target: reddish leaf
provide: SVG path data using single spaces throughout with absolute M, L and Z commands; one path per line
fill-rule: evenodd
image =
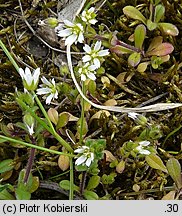
M 147 51 L 146 55 L 149 56 L 165 56 L 173 52 L 174 48 L 172 45 L 173 44 L 167 43 L 163 43 L 161 44 L 157 47 L 150 51 Z
M 151 42 L 147 51 L 147 52 L 151 51 L 156 48 L 161 44 L 162 44 L 163 39 L 162 36 L 158 36 L 158 37 L 153 38 Z

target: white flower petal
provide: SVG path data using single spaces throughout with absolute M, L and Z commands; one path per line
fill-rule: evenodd
M 128 117 L 134 120 L 135 120 L 139 117 L 136 117 L 140 114 L 133 112 L 129 112 L 128 115 Z
M 38 68 L 34 71 L 33 75 L 33 79 L 35 84 L 38 82 L 40 74 L 40 68 Z
M 149 155 L 150 153 L 150 151 L 143 149 L 139 152 L 140 154 Z
M 85 74 L 81 74 L 81 80 L 84 81 L 86 80 L 86 78 Z
M 101 43 L 102 45 L 101 41 L 98 41 L 95 43 L 94 50 L 97 51 L 101 48 Z
M 81 31 L 78 37 L 78 41 L 79 43 L 83 43 L 84 39 L 83 33 Z
M 76 153 L 83 153 L 85 150 L 86 149 L 80 148 L 73 151 Z
M 88 78 L 92 80 L 96 80 L 96 75 L 95 77 L 94 73 L 90 73 L 92 72 L 88 73 L 87 74 Z
M 76 165 L 79 165 L 84 163 L 87 159 L 88 158 L 84 155 L 80 156 L 75 162 Z
M 85 62 L 87 62 L 91 60 L 91 56 L 90 55 L 86 55 L 82 57 L 82 61 Z
M 27 85 L 30 86 L 31 86 L 33 79 L 30 69 L 27 67 L 26 66 L 25 71 L 24 78 Z
M 150 141 L 142 141 L 138 143 L 140 144 L 139 145 L 143 146 L 147 146 L 150 145 Z
M 83 16 L 80 18 L 85 22 L 87 22 L 87 19 Z
M 95 25 L 95 23 L 99 22 L 95 19 L 91 19 L 90 21 L 89 19 L 89 23 Z
M 45 85 L 50 86 L 52 84 L 43 76 L 41 79 L 41 80 Z
M 66 37 L 70 35 L 71 33 L 72 35 L 72 33 L 71 29 L 66 29 L 58 31 L 57 35 L 61 37 Z
M 86 11 L 84 10 L 82 13 L 83 18 L 86 14 Z
M 58 97 L 58 91 L 56 89 L 56 92 L 54 94 L 54 99 L 57 99 Z
M 33 131 L 34 127 L 34 124 L 31 125 L 31 128 L 30 126 L 26 124 L 26 126 L 30 135 L 33 135 L 34 133 L 34 129 Z
M 135 149 L 140 152 L 142 149 L 143 151 L 143 147 L 140 145 L 135 148 Z
M 58 34 L 59 31 L 63 30 L 63 28 L 65 25 L 61 23 L 60 25 L 59 23 L 59 25 L 55 27 L 55 32 Z
M 22 79 L 24 79 L 25 72 L 24 71 L 22 68 L 19 68 L 19 73 Z
M 66 38 L 65 43 L 66 47 L 68 45 L 72 45 L 77 39 L 77 35 L 73 34 L 71 35 L 70 36 Z
M 74 27 L 75 25 L 71 22 L 69 20 L 65 20 L 63 21 L 66 26 L 70 27 Z
M 94 154 L 95 153 L 91 152 L 90 156 L 93 162 L 94 158 Z
M 91 65 L 88 67 L 89 71 L 93 71 L 97 69 L 97 66 L 95 65 Z
M 93 63 L 94 61 L 94 65 L 97 67 L 95 68 L 100 68 L 100 62 L 98 58 L 94 58 Z
M 37 94 L 39 95 L 46 94 L 50 94 L 51 93 L 51 89 L 46 87 L 45 88 L 41 88 L 37 89 Z
M 93 13 L 95 9 L 96 8 L 92 7 L 88 10 L 89 13 Z
M 25 69 L 25 76 L 31 76 L 32 75 L 30 70 L 27 66 Z
M 92 161 L 91 157 L 87 159 L 85 165 L 86 163 L 87 168 L 88 167 L 90 166 Z
M 46 99 L 46 104 L 50 105 L 48 104 L 50 104 L 52 99 L 53 99 L 54 95 L 52 94 L 50 94 Z
M 92 51 L 90 46 L 86 44 L 85 45 L 83 48 L 83 49 L 86 53 L 90 54 L 91 50 Z
M 54 77 L 51 81 L 54 87 L 56 85 L 55 82 Z
M 106 50 L 102 50 L 98 52 L 98 56 L 102 57 L 108 55 L 109 55 L 109 50 L 107 48 Z

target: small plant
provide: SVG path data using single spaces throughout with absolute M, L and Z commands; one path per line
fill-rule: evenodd
M 151 31 L 155 30 L 157 28 L 163 32 L 167 35 L 176 36 L 180 33 L 179 32 L 176 26 L 170 23 L 160 22 L 161 20 L 164 16 L 165 12 L 165 8 L 162 4 L 158 4 L 158 2 L 157 0 L 155 4 L 151 3 L 150 4 L 149 10 L 150 14 L 148 19 L 145 17 L 143 15 L 138 9 L 132 6 L 127 6 L 123 8 L 123 11 L 125 15 L 133 19 L 141 21 L 146 27 L 147 25 L 147 29 Z
M 157 1 L 151 1 L 149 10 L 150 14 L 148 19 L 137 9 L 131 6 L 126 6 L 123 10 L 128 17 L 141 21 L 142 24 L 137 25 L 129 39 L 134 45 L 128 44 L 117 38 L 115 33 L 106 26 L 99 24 L 94 7 L 87 8 L 73 20 L 66 20 L 62 22 L 52 17 L 38 23 L 43 26 L 47 25 L 61 38 L 60 42 L 66 49 L 67 60 L 68 64 L 63 63 L 61 68 L 57 68 L 58 77 L 53 72 L 43 76 L 44 67 L 36 66 L 34 70 L 20 68 L 0 39 L 0 45 L 16 69 L 22 81 L 23 91 L 18 84 L 13 97 L 22 114 L 18 121 L 8 124 L 0 123 L 0 142 L 4 159 L 0 161 L 0 199 L 31 199 L 32 193 L 37 190 L 44 179 L 56 179 L 53 185 L 57 184 L 57 190 L 68 194 L 70 200 L 77 196 L 81 199 L 93 200 L 104 199 L 116 199 L 125 190 L 123 194 L 126 199 L 132 198 L 136 195 L 150 194 L 153 189 L 160 193 L 170 189 L 173 193 L 173 199 L 180 196 L 182 187 L 180 153 L 164 150 L 163 145 L 177 130 L 181 129 L 181 125 L 171 133 L 165 124 L 155 121 L 162 113 L 156 114 L 149 117 L 139 113 L 154 112 L 182 106 L 181 103 L 162 103 L 140 107 L 130 108 L 124 106 L 128 103 L 134 106 L 143 100 L 135 89 L 143 90 L 143 82 L 138 86 L 131 79 L 134 74 L 130 76 L 126 82 L 131 81 L 131 87 L 126 87 L 123 74 L 119 71 L 124 68 L 128 68 L 124 75 L 134 68 L 142 74 L 150 64 L 151 68 L 160 70 L 162 63 L 167 62 L 174 49 L 173 44 L 164 41 L 170 39 L 164 33 L 171 37 L 178 35 L 178 29 L 172 24 L 162 22 L 165 12 L 164 6 Z M 152 103 L 154 92 L 151 87 L 147 85 L 148 89 L 144 94 L 151 99 L 146 103 Z M 122 66 L 120 60 L 123 55 L 128 55 L 128 67 Z M 12 176 L 16 171 L 15 185 L 3 183 Z M 7 147 L 7 141 L 14 151 L 9 154 L 4 151 Z M 72 52 L 76 55 L 75 65 L 72 62 Z M 168 188 L 164 186 L 171 181 L 175 184 Z M 116 115 L 112 112 L 127 113 L 128 115 Z M 176 85 L 174 90 L 181 96 L 180 91 Z M 172 86 L 179 77 L 175 74 Z M 108 2 L 109 7 L 114 11 L 113 5 Z M 49 176 L 54 172 L 59 174 L 55 176 Z M 51 188 L 50 180 L 47 187 Z M 117 78 L 113 76 L 120 72 Z M 101 110 L 96 111 L 91 106 Z M 162 139 L 168 134 L 162 144 Z M 108 74 L 112 70 L 114 75 Z M 53 77 L 45 78 L 51 74 Z M 46 174 L 41 170 L 45 168 Z M 166 116 L 172 113 L 166 112 Z M 36 63 L 32 60 L 34 67 Z M 98 26 L 93 27 L 97 22 Z M 169 100 L 174 99 L 169 96 Z M 15 157 L 11 157 L 14 152 Z M 52 170 L 52 166 L 57 167 Z M 151 38 L 154 33 L 155 37 Z M 114 63 L 118 63 L 116 67 Z
M 134 38 L 135 46 L 132 46 L 125 43 L 117 39 L 116 35 L 111 39 L 111 43 L 112 47 L 110 48 L 111 52 L 115 53 L 119 55 L 129 54 L 128 60 L 128 64 L 133 67 L 139 66 L 136 69 L 140 72 L 144 72 L 149 64 L 155 69 L 156 69 L 163 63 L 169 60 L 170 58 L 170 54 L 173 52 L 174 48 L 171 44 L 166 42 L 164 43 L 162 42 L 163 40 L 162 36 L 160 36 L 153 38 L 147 50 L 148 51 L 144 51 L 144 47 L 143 45 L 146 34 L 146 30 L 144 25 L 141 24 L 136 27 L 134 34 Z

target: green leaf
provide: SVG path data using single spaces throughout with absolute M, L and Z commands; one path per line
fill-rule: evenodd
M 70 181 L 68 180 L 62 180 L 59 184 L 60 187 L 65 190 L 70 190 Z M 73 186 L 73 190 L 79 192 L 79 187 L 75 185 Z
M 27 191 L 26 187 L 22 185 L 19 185 L 17 189 L 16 187 L 15 193 L 16 195 L 16 199 L 19 200 L 30 200 L 31 196 L 31 193 Z
M 7 190 L 8 189 L 4 189 L 4 190 L 0 192 L 0 200 L 15 200 L 14 196 L 10 194 Z
M 120 45 L 116 45 L 116 46 L 110 48 L 110 50 L 112 53 L 116 53 L 117 55 L 128 54 L 132 53 L 134 51 L 131 49 L 127 48 Z
M 99 185 L 100 181 L 100 177 L 98 176 L 92 176 L 89 180 L 87 187 L 87 190 L 91 190 L 95 188 Z
M 58 113 L 56 109 L 52 108 L 50 108 L 47 113 L 48 113 L 49 118 L 51 121 L 52 122 L 56 125 L 58 121 Z
M 38 188 L 39 186 L 39 177 L 35 176 L 32 177 L 32 183 L 30 187 L 29 185 L 28 191 L 31 193 L 35 192 Z
M 116 169 L 117 173 L 121 173 L 120 174 L 124 171 L 126 163 L 124 160 L 122 160 L 117 164 Z
M 174 25 L 170 23 L 159 23 L 158 25 L 161 29 L 162 27 L 163 32 L 168 35 L 175 36 L 176 36 L 180 33 L 179 32 L 178 28 Z
M 142 24 L 141 24 L 137 26 L 135 30 L 134 35 L 135 47 L 140 49 L 141 50 L 142 50 L 142 46 L 146 35 L 146 27 Z
M 13 159 L 7 159 L 0 162 L 0 173 L 2 173 L 12 170 L 14 167 Z
M 64 113 L 60 113 L 59 116 L 58 121 L 56 127 L 57 130 L 67 125 L 67 124 L 69 120 L 69 114 L 66 112 L 62 112 Z
M 84 197 L 88 200 L 98 200 L 99 198 L 97 194 L 95 192 L 91 191 L 85 190 L 83 194 Z
M 127 6 L 123 8 L 123 13 L 127 16 L 134 19 L 139 20 L 145 24 L 146 24 L 146 19 L 139 10 L 132 6 Z
M 160 4 L 156 6 L 155 9 L 154 18 L 154 22 L 158 23 L 164 15 L 165 11 L 165 7 L 162 5 Z
M 148 30 L 152 31 L 157 28 L 158 24 L 157 26 L 157 23 L 153 22 L 149 19 L 147 21 L 147 26 Z
M 24 179 L 26 171 L 25 169 L 22 169 L 19 174 L 18 181 L 18 186 L 15 191 L 16 197 L 19 200 L 30 200 L 31 196 L 31 193 L 29 192 L 29 188 L 31 185 L 32 180 L 32 176 L 31 173 L 28 179 L 28 181 L 25 185 L 24 180 Z
M 161 170 L 162 171 L 168 173 L 168 172 L 165 165 L 163 163 L 160 157 L 155 154 L 149 154 L 151 155 L 147 155 L 145 158 L 145 159 L 149 166 L 155 169 Z
M 81 132 L 84 137 L 88 131 L 88 125 L 86 120 L 84 117 L 83 121 L 82 132 L 81 129 L 81 117 L 77 122 L 77 131 L 79 135 Z
M 151 64 L 154 69 L 157 69 L 158 68 L 161 63 L 162 65 L 162 61 L 161 57 L 153 56 L 151 58 Z
M 174 48 L 172 44 L 168 43 L 163 43 L 159 45 L 157 45 L 159 46 L 150 51 L 147 51 L 146 54 L 148 56 L 155 56 L 153 55 L 158 56 L 165 56 L 173 52 Z
M 88 88 L 89 92 L 93 95 L 95 95 L 96 91 L 97 86 L 96 88 L 96 82 L 94 80 L 90 80 L 88 84 Z
M 178 160 L 174 158 L 170 158 L 167 162 L 166 166 L 169 174 L 174 181 L 178 189 L 181 189 L 182 187 L 182 181 L 181 170 L 181 166 Z
M 141 55 L 142 54 L 135 52 L 131 54 L 128 59 L 128 63 L 132 66 L 134 67 L 138 65 L 141 59 Z
M 140 63 L 137 68 L 137 71 L 141 73 L 146 72 L 144 71 L 148 68 L 146 67 L 151 63 L 149 62 L 142 62 L 144 63 Z

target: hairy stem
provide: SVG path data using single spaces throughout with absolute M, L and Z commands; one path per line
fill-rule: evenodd
M 70 158 L 70 187 L 69 196 L 69 200 L 73 200 L 74 198 L 74 179 L 73 164 L 73 160 L 74 159 Z
M 8 137 L 1 135 L 0 134 L 0 139 L 2 139 L 2 140 L 11 142 L 16 143 L 19 145 L 19 144 L 24 146 L 37 149 L 43 151 L 48 152 L 54 154 L 63 155 L 68 156 L 72 158 L 73 157 L 75 157 L 75 155 L 71 154 L 58 151 L 49 149 L 43 147 L 28 143 L 24 142 L 25 141 L 18 140 Z
M 83 137 L 83 133 L 84 119 L 84 115 L 85 105 L 85 101 L 83 97 L 81 97 L 81 108 L 82 106 L 81 115 L 80 130 L 80 137 L 79 141 L 80 145 L 82 145 Z M 82 91 L 84 95 L 85 93 L 85 82 L 82 82 Z
M 25 175 L 24 180 L 25 185 L 28 181 L 31 171 L 32 168 L 35 155 L 35 150 L 37 149 L 33 148 L 30 150 L 30 155 L 28 161 Z

